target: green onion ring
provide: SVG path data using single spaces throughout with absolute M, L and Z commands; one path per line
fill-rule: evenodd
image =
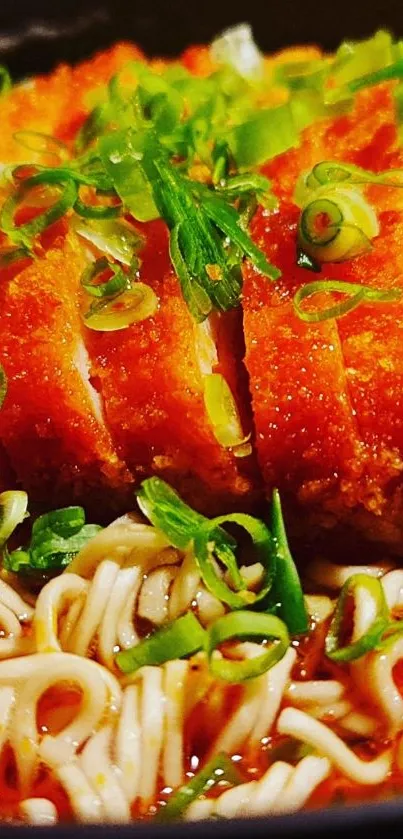
M 86 174 L 84 165 L 81 170 L 74 168 L 73 164 L 69 166 L 45 167 L 38 164 L 34 164 L 35 173 L 31 178 L 33 185 L 66 183 L 64 182 L 73 181 L 78 185 L 91 186 L 102 191 L 107 187 L 109 192 L 112 185 L 102 168 L 97 170 L 92 175 L 91 168 L 89 174 Z M 14 178 L 22 177 L 25 183 L 24 174 L 28 164 L 21 164 L 13 168 L 12 173 Z M 86 166 L 90 168 L 90 161 Z
M 23 147 L 38 154 L 47 154 L 57 158 L 58 160 L 62 160 L 68 158 L 68 148 L 63 142 L 52 136 L 44 133 L 31 130 L 19 130 L 13 134 L 13 139 Z M 32 141 L 30 145 L 30 140 Z
M 344 584 L 339 596 L 334 614 L 325 641 L 325 648 L 326 654 L 332 661 L 341 662 L 349 662 L 359 658 L 377 646 L 388 624 L 388 609 L 382 585 L 378 579 L 365 574 L 354 574 Z M 359 588 L 363 589 L 373 602 L 376 611 L 376 615 L 371 624 L 363 635 L 355 641 L 345 646 L 340 646 L 340 638 L 345 610 L 346 602 L 351 596 L 355 596 Z
M 212 788 L 219 783 L 225 781 L 232 786 L 240 785 L 241 779 L 230 758 L 223 753 L 214 757 L 192 778 L 185 784 L 173 793 L 169 799 L 166 805 L 159 810 L 156 816 L 156 822 L 163 822 L 180 819 L 193 801 Z
M 116 656 L 116 662 L 121 671 L 127 674 L 132 673 L 144 666 L 152 666 L 159 665 L 172 660 L 189 656 L 202 649 L 205 643 L 205 631 L 193 613 L 188 612 L 168 625 L 162 627 L 137 645 L 129 649 L 119 652 Z
M 187 505 L 173 488 L 163 480 L 155 476 L 144 480 L 136 492 L 138 506 L 143 514 L 151 523 L 155 527 L 162 532 L 173 546 L 181 550 L 187 550 L 195 534 L 207 519 Z M 235 544 L 232 538 L 231 543 Z
M 27 493 L 23 491 L 6 491 L 0 494 L 0 548 L 4 545 L 19 524 L 23 521 L 26 516 L 27 511 L 28 499 Z
M 288 631 L 284 623 L 277 616 L 246 611 L 225 614 L 211 625 L 207 631 L 206 640 L 206 649 L 210 670 L 214 676 L 228 682 L 237 683 L 260 676 L 272 667 L 283 658 L 290 644 Z M 250 640 L 254 638 L 263 638 L 275 642 L 263 654 L 257 657 L 241 661 L 233 661 L 213 656 L 214 651 L 223 643 L 235 639 Z
M 86 204 L 78 197 L 74 205 L 74 209 L 77 214 L 83 218 L 96 219 L 111 219 L 119 217 L 122 213 L 122 204 L 112 206 L 94 205 Z
M 362 303 L 389 303 L 401 300 L 403 291 L 399 289 L 378 289 L 358 284 L 334 280 L 318 280 L 304 285 L 296 292 L 293 302 L 295 311 L 298 317 L 306 323 L 316 323 L 343 316 L 357 307 Z M 336 292 L 347 295 L 347 299 L 322 310 L 307 311 L 301 306 L 304 301 L 317 294 L 325 292 Z
M 61 177 L 59 181 L 51 181 L 62 188 L 61 197 L 50 207 L 39 214 L 31 221 L 19 226 L 15 226 L 14 217 L 15 213 L 26 194 L 37 185 L 44 182 L 35 175 L 22 183 L 17 192 L 6 200 L 1 210 L 0 217 L 0 226 L 13 242 L 27 247 L 31 246 L 33 238 L 44 231 L 53 223 L 64 216 L 68 210 L 73 207 L 77 198 L 77 187 L 74 181 Z
M 300 231 L 302 235 L 302 242 L 306 241 L 310 244 L 323 246 L 331 243 L 339 233 L 343 222 L 343 215 L 337 203 L 326 198 L 318 198 L 308 204 L 302 211 L 300 222 Z M 314 223 L 318 216 L 323 215 L 328 216 L 330 220 L 329 224 L 321 231 L 315 232 Z
M 158 308 L 158 299 L 151 286 L 141 282 L 133 282 L 130 286 L 122 291 L 117 295 L 96 301 L 81 315 L 86 326 L 95 331 L 116 331 L 125 329 L 132 325 L 155 315 Z
M 50 531 L 64 538 L 66 538 L 80 531 L 85 524 L 85 514 L 84 509 L 80 506 L 72 506 L 65 508 L 60 508 L 53 510 L 38 517 L 35 521 L 32 528 L 32 536 L 35 543 L 38 539 L 38 535 Z
M 274 489 L 271 511 L 271 530 L 276 562 L 276 572 L 270 596 L 270 602 L 276 605 L 276 613 L 285 623 L 291 635 L 299 635 L 307 632 L 309 627 L 308 616 L 305 604 L 303 592 L 298 572 L 289 548 L 283 516 L 279 491 Z
M 276 569 L 275 560 L 270 532 L 262 521 L 246 514 L 235 513 L 212 519 L 201 525 L 194 538 L 194 549 L 195 559 L 201 574 L 204 583 L 210 592 L 233 609 L 241 609 L 247 606 L 256 604 L 263 600 L 271 589 Z M 220 531 L 221 527 L 225 523 L 234 523 L 246 530 L 251 538 L 256 555 L 256 560 L 263 565 L 265 576 L 264 584 L 257 594 L 246 589 L 245 583 L 240 573 L 232 546 L 226 542 Z M 238 591 L 234 591 L 217 575 L 214 564 L 214 555 L 218 558 L 228 570 L 232 583 Z
M 338 161 L 322 161 L 315 165 L 306 180 L 306 186 L 313 189 L 326 184 L 342 183 L 365 184 L 377 184 L 383 186 L 388 186 L 398 188 L 403 187 L 403 169 L 392 169 L 376 173 L 354 165 Z
M 82 286 L 88 294 L 94 297 L 100 298 L 116 296 L 126 289 L 130 288 L 130 279 L 122 270 L 119 266 L 113 264 L 105 257 L 101 257 L 87 267 L 82 274 L 80 282 Z M 103 283 L 97 284 L 94 281 L 108 269 L 114 274 L 110 279 Z

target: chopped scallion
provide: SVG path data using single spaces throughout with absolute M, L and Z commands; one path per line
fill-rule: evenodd
M 389 303 L 401 301 L 403 293 L 401 289 L 378 289 L 358 284 L 335 280 L 323 280 L 305 284 L 297 291 L 294 297 L 294 309 L 299 318 L 308 323 L 314 323 L 340 317 L 350 312 L 363 303 Z M 344 295 L 345 299 L 326 308 L 305 309 L 302 304 L 316 295 L 324 292 L 331 293 L 335 292 Z
M 349 662 L 359 658 L 377 646 L 388 624 L 388 609 L 382 585 L 378 579 L 365 574 L 354 574 L 346 581 L 339 596 L 334 614 L 325 642 L 326 655 L 335 662 Z M 352 642 L 346 645 L 341 640 L 346 630 L 345 621 L 350 599 L 353 600 L 353 615 L 352 619 L 353 627 Z M 359 597 L 359 612 L 366 616 L 370 616 L 366 621 L 366 625 L 356 626 L 355 606 Z M 362 605 L 365 600 L 365 606 Z
M 224 376 L 218 373 L 213 373 L 204 376 L 204 401 L 207 413 L 214 430 L 214 436 L 223 447 L 232 449 L 235 456 L 245 457 L 251 454 L 252 449 L 247 437 L 244 435 L 237 406 L 234 397 Z
M 205 640 L 205 631 L 193 613 L 188 612 L 168 625 L 162 627 L 132 648 L 119 652 L 116 657 L 116 662 L 121 671 L 127 674 L 132 673 L 144 666 L 155 666 L 171 660 L 190 656 L 203 648 Z
M 54 202 L 51 206 L 37 215 L 33 220 L 16 226 L 14 215 L 31 190 L 44 182 L 42 172 L 40 176 L 35 175 L 23 182 L 16 192 L 6 199 L 0 214 L 0 225 L 2 229 L 13 243 L 30 249 L 34 238 L 45 230 L 53 223 L 65 215 L 68 210 L 73 207 L 77 198 L 77 187 L 74 181 L 61 175 L 59 179 L 53 178 L 51 183 L 60 189 L 61 193 L 60 198 Z
M 276 613 L 285 623 L 290 633 L 296 635 L 308 632 L 308 616 L 299 575 L 289 548 L 282 510 L 279 492 L 275 488 L 273 495 L 270 526 L 274 548 L 276 572 L 270 594 L 270 603 L 274 605 Z
M 25 491 L 6 491 L 0 494 L 0 548 L 3 547 L 17 526 L 23 521 L 27 513 L 28 497 Z
M 357 189 L 339 186 L 318 188 L 303 208 L 298 227 L 299 247 L 317 262 L 341 262 L 358 256 L 372 248 L 371 240 L 379 234 L 379 225 L 375 211 Z
M 30 573 L 60 570 L 71 562 L 73 558 L 89 540 L 103 528 L 97 525 L 85 524 L 85 515 L 82 507 L 69 507 L 52 511 L 37 518 L 33 524 L 30 543 L 27 548 L 17 550 L 10 553 L 5 550 L 3 559 L 6 569 L 15 573 Z
M 37 131 L 29 130 L 18 130 L 13 136 L 15 141 L 28 150 L 38 154 L 43 154 L 57 158 L 57 162 L 68 159 L 69 154 L 67 147 L 63 142 L 52 136 Z
M 284 622 L 274 615 L 255 613 L 246 610 L 227 614 L 215 621 L 207 630 L 206 647 L 211 672 L 216 677 L 229 682 L 242 682 L 248 679 L 258 677 L 270 669 L 283 658 L 290 644 L 290 639 Z M 264 652 L 256 657 L 240 660 L 232 660 L 214 655 L 219 646 L 229 641 L 238 640 L 254 640 L 274 642 L 267 647 L 262 646 Z
M 89 295 L 99 298 L 110 297 L 114 297 L 130 287 L 130 279 L 119 267 L 110 263 L 106 257 L 102 257 L 91 264 L 86 268 L 81 278 L 81 285 Z M 104 282 L 95 282 L 107 271 L 112 273 L 112 277 Z
M 151 287 L 141 282 L 133 282 L 129 287 L 112 296 L 104 295 L 102 299 L 93 303 L 83 314 L 84 323 L 89 328 L 96 331 L 116 331 L 125 329 L 154 315 L 158 308 L 158 299 Z M 119 270 L 110 282 L 116 284 L 121 288 L 123 272 Z
M 241 779 L 234 765 L 228 756 L 224 754 L 219 754 L 211 759 L 197 774 L 171 795 L 166 805 L 159 810 L 156 817 L 157 821 L 164 822 L 181 819 L 190 804 L 203 794 L 207 793 L 211 789 L 218 784 L 223 784 L 235 786 L 241 783 Z
M 196 561 L 206 588 L 215 596 L 233 609 L 242 609 L 262 602 L 271 589 L 276 570 L 276 566 L 271 537 L 270 533 L 263 522 L 249 515 L 240 513 L 234 513 L 207 521 L 196 533 L 194 539 L 194 552 Z M 262 586 L 258 593 L 247 590 L 244 582 L 240 574 L 234 550 L 234 546 L 225 539 L 226 531 L 221 528 L 225 523 L 234 524 L 244 529 L 251 539 L 254 551 L 255 561 L 261 563 L 264 569 L 264 578 Z M 216 565 L 217 560 L 223 564 L 228 570 L 233 588 L 230 588 L 217 572 Z

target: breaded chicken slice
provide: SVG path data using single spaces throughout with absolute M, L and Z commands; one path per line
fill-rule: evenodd
M 402 537 L 403 489 L 403 405 L 402 398 L 403 340 L 403 304 L 364 305 L 341 319 L 309 325 L 296 318 L 291 302 L 293 294 L 304 282 L 334 278 L 381 288 L 403 287 L 403 196 L 400 190 L 375 186 L 365 189 L 367 197 L 379 215 L 380 232 L 369 253 L 337 265 L 324 264 L 317 276 L 296 266 L 296 247 L 299 210 L 290 200 L 299 176 L 321 160 L 345 160 L 377 171 L 400 166 L 392 90 L 385 85 L 360 93 L 354 113 L 306 130 L 300 148 L 289 152 L 268 165 L 274 188 L 283 198 L 278 215 L 255 220 L 255 237 L 283 272 L 283 279 L 271 287 L 251 271 L 244 287 L 244 312 L 248 370 L 250 375 L 259 457 L 268 486 L 285 483 L 292 496 L 314 510 L 318 498 L 325 514 L 331 509 L 338 520 L 345 520 L 368 537 L 396 545 Z M 318 476 L 317 500 L 310 477 Z M 325 491 L 326 482 L 333 488 L 329 496 Z
M 246 348 L 245 362 L 249 375 L 258 456 L 268 494 L 276 486 L 289 497 L 330 515 L 344 516 L 354 502 L 355 482 L 361 473 L 360 441 L 348 391 L 344 361 L 335 321 L 307 325 L 297 317 L 293 309 L 293 295 L 305 278 L 305 272 L 295 264 L 295 236 L 299 209 L 293 205 L 284 203 L 276 214 L 268 218 L 262 213 L 255 219 L 254 234 L 256 241 L 263 242 L 266 254 L 282 271 L 282 278 L 273 284 L 248 265 L 244 275 L 243 305 Z
M 73 234 L 69 234 L 40 259 L 32 262 L 15 276 L 0 271 L 0 360 L 8 379 L 8 389 L 0 415 L 0 440 L 19 483 L 38 500 L 53 505 L 83 501 L 87 509 L 102 512 L 101 507 L 112 509 L 126 500 L 131 486 L 130 476 L 116 452 L 103 418 L 102 404 L 89 379 L 87 354 L 83 340 L 78 304 L 79 281 L 84 265 L 82 250 Z
M 205 348 L 203 344 L 203 334 L 192 318 L 183 299 L 178 282 L 172 271 L 169 258 L 167 228 L 160 220 L 144 226 L 146 245 L 141 255 L 142 261 L 140 279 L 153 288 L 159 300 L 159 307 L 155 315 L 122 331 L 106 333 L 89 332 L 86 340 L 92 362 L 92 374 L 96 379 L 104 401 L 107 421 L 120 455 L 137 476 L 156 474 L 162 476 L 176 487 L 188 501 L 200 510 L 219 511 L 250 504 L 254 487 L 252 458 L 239 458 L 218 443 L 204 403 Z M 233 378 L 236 359 L 227 355 L 223 363 L 229 385 L 231 365 Z M 213 360 L 212 373 L 220 363 Z

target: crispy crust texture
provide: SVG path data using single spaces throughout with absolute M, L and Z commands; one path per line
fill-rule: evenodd
M 376 187 L 366 188 L 369 200 L 377 208 L 381 231 L 369 253 L 339 265 L 322 265 L 322 272 L 315 276 L 295 265 L 296 233 L 299 209 L 291 202 L 298 176 L 322 159 L 342 159 L 377 171 L 402 165 L 397 147 L 396 125 L 391 87 L 380 86 L 359 94 L 353 114 L 307 128 L 299 148 L 284 154 L 265 167 L 281 200 L 278 214 L 268 218 L 263 213 L 255 218 L 254 231 L 256 239 L 283 273 L 282 279 L 269 288 L 250 266 L 246 271 L 244 294 L 244 319 L 247 350 L 246 362 L 250 376 L 259 458 L 268 489 L 277 482 L 322 524 L 347 522 L 369 538 L 384 541 L 397 550 L 402 539 L 402 496 L 401 485 L 403 445 L 402 399 L 402 305 L 364 305 L 341 320 L 313 325 L 303 324 L 293 312 L 291 301 L 296 289 L 313 279 L 338 279 L 386 288 L 403 286 L 402 236 L 403 230 L 401 191 Z
M 351 113 L 316 123 L 303 132 L 300 145 L 263 166 L 281 203 L 278 212 L 257 211 L 252 227 L 254 239 L 283 273 L 278 283 L 269 283 L 247 262 L 244 269 L 243 324 L 239 312 L 221 317 L 217 331 L 218 360 L 213 369 L 224 374 L 238 400 L 245 432 L 251 430 L 257 457 L 238 459 L 218 444 L 204 406 L 203 381 L 195 329 L 170 266 L 167 233 L 162 221 L 142 226 L 147 242 L 142 256 L 141 279 L 153 286 L 160 302 L 155 317 L 117 333 L 95 333 L 83 327 L 79 314 L 79 278 L 87 257 L 65 221 L 42 236 L 40 258 L 16 271 L 1 271 L 0 359 L 9 377 L 9 391 L 0 418 L 1 470 L 4 485 L 14 477 L 43 503 L 91 498 L 97 510 L 132 507 L 133 489 L 145 475 L 158 474 L 168 480 L 196 507 L 210 513 L 253 506 L 259 498 L 262 477 L 267 495 L 278 485 L 296 519 L 329 527 L 342 523 L 396 548 L 403 538 L 403 408 L 403 305 L 364 306 L 340 321 L 306 325 L 296 317 L 291 300 L 296 290 L 313 276 L 294 264 L 298 209 L 292 201 L 298 177 L 322 159 L 342 159 L 375 170 L 403 166 L 397 135 L 392 83 L 361 91 Z M 55 135 L 69 144 L 97 101 L 99 88 L 131 61 L 143 57 L 133 45 L 120 44 L 73 69 L 63 65 L 47 78 L 39 78 L 15 89 L 2 100 L 1 162 L 25 162 L 28 152 L 14 137 L 16 130 L 27 129 Z M 403 192 L 373 186 L 365 190 L 378 212 L 381 231 L 371 252 L 341 265 L 326 265 L 318 278 L 338 278 L 385 287 L 401 286 L 403 279 Z M 194 74 L 207 75 L 214 70 L 208 49 L 192 46 L 181 59 Z M 298 48 L 266 60 L 273 71 L 279 62 L 320 56 L 316 48 Z M 47 155 L 30 152 L 32 162 L 55 164 Z M 281 90 L 273 89 L 273 104 L 282 101 Z M 153 69 L 164 69 L 166 61 L 151 61 Z
M 120 332 L 88 334 L 87 343 L 93 362 L 93 374 L 97 379 L 103 395 L 107 419 L 119 452 L 137 476 L 157 474 L 168 480 L 199 509 L 211 511 L 250 504 L 248 497 L 253 489 L 251 464 L 244 464 L 217 443 L 204 406 L 203 385 L 196 349 L 195 326 L 182 297 L 177 280 L 170 269 L 166 227 L 159 221 L 144 226 L 147 244 L 142 254 L 141 279 L 151 285 L 159 298 L 159 308 L 155 316 Z
M 73 498 L 85 501 L 87 506 L 95 509 L 103 498 L 103 505 L 113 503 L 113 492 L 122 501 L 130 486 L 131 479 L 123 463 L 119 460 L 102 417 L 102 412 L 87 376 L 78 307 L 79 280 L 83 267 L 83 254 L 74 237 L 70 235 L 57 247 L 51 248 L 42 259 L 34 262 L 13 278 L 2 277 L 0 284 L 0 305 L 1 309 L 0 332 L 1 361 L 8 377 L 8 390 L 0 416 L 0 438 L 19 482 L 39 501 L 67 502 Z

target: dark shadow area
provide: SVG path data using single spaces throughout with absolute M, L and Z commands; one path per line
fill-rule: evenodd
M 251 0 L 246 4 L 240 0 L 206 0 L 198 5 L 185 0 L 111 0 L 104 2 L 93 0 L 60 0 L 56 3 L 49 0 L 15 0 L 0 7 L 0 59 L 9 65 L 14 75 L 43 71 L 61 61 L 73 62 L 119 39 L 132 39 L 139 43 L 147 53 L 169 55 L 178 53 L 191 42 L 207 42 L 226 26 L 246 19 L 252 23 L 258 43 L 266 50 L 275 50 L 292 43 L 317 42 L 329 49 L 333 48 L 344 38 L 364 37 L 381 26 L 389 27 L 398 35 L 403 35 L 402 0 L 373 0 L 367 3 L 356 0 L 338 0 L 337 4 L 320 4 L 315 0 Z

